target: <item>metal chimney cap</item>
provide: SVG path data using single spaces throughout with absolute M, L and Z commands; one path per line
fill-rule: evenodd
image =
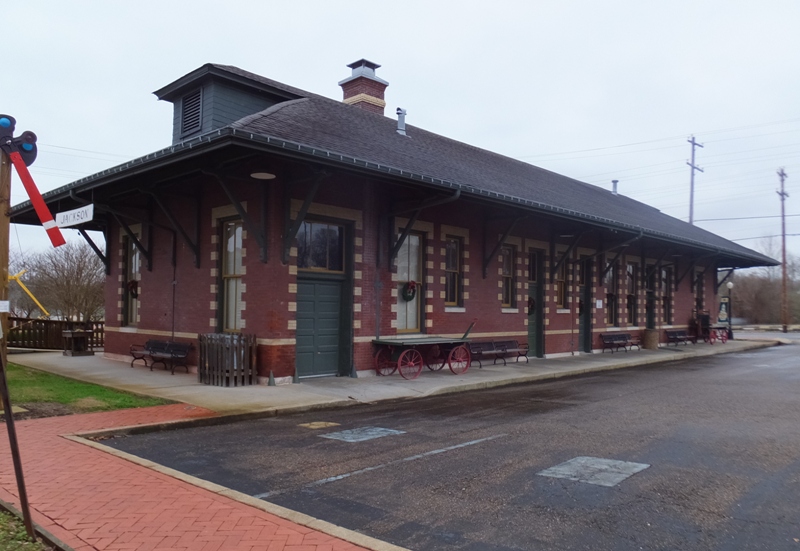
M 363 77 L 388 86 L 388 82 L 380 78 L 375 75 L 375 69 L 379 68 L 381 65 L 372 62 L 365 59 L 362 59 L 347 65 L 347 66 L 353 70 L 351 76 L 343 80 L 338 83 L 340 86 L 358 78 Z

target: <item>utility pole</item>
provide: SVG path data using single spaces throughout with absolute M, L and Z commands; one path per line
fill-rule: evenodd
M 777 173 L 780 179 L 781 185 L 781 190 L 777 192 L 780 197 L 781 202 L 782 248 L 782 283 L 781 306 L 782 332 L 787 334 L 789 321 L 788 293 L 787 292 L 787 279 L 786 239 L 785 218 L 785 200 L 789 195 L 785 190 L 784 182 L 787 176 L 783 168 L 780 168 Z
M 695 171 L 704 172 L 703 169 L 695 165 L 695 151 L 696 147 L 704 147 L 703 145 L 696 142 L 693 134 L 688 141 L 692 145 L 691 156 L 691 162 L 687 161 L 687 165 L 691 167 L 690 180 L 690 202 L 689 223 L 693 225 L 694 187 L 694 183 Z

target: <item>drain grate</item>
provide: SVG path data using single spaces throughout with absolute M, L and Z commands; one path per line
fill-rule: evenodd
M 376 427 L 363 427 L 320 435 L 320 437 L 349 442 L 359 442 L 387 436 L 404 434 L 405 431 Z
M 584 456 L 581 456 L 536 473 L 541 476 L 566 479 L 609 487 L 615 486 L 631 476 L 648 468 L 649 464 L 638 463 Z

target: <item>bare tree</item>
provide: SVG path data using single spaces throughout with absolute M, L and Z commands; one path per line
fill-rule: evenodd
M 35 303 L 30 297 L 17 283 L 9 280 L 9 290 L 10 312 L 12 317 L 29 318 L 38 317 L 43 314 Z M 15 253 L 11 252 L 9 260 L 9 275 L 12 276 L 25 271 L 21 278 L 25 285 L 28 286 L 36 275 L 30 273 L 30 262 L 29 255 L 23 252 Z
M 735 283 L 732 294 L 734 316 L 744 318 L 755 324 L 775 324 L 781 322 L 781 266 L 773 266 L 737 271 L 734 279 Z M 798 323 L 800 319 L 800 258 L 791 254 L 787 254 L 787 264 L 789 299 L 790 323 Z M 757 249 L 771 258 L 780 258 L 780 247 L 773 238 L 764 238 Z
M 76 321 L 84 321 L 102 319 L 104 312 L 104 291 L 105 275 L 104 266 L 91 248 L 85 243 L 71 243 L 31 255 L 27 258 L 26 284 L 38 299 L 50 312 L 51 316 Z

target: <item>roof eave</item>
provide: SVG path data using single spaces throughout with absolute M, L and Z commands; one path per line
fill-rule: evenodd
M 44 194 L 45 201 L 54 200 L 67 196 L 72 192 L 81 192 L 166 165 L 237 142 L 250 146 L 255 144 L 303 158 L 312 158 L 321 163 L 351 168 L 418 183 L 453 190 L 461 190 L 463 194 L 522 207 L 533 211 L 570 219 L 583 221 L 596 226 L 636 233 L 659 240 L 693 247 L 705 251 L 752 262 L 738 267 L 773 266 L 781 263 L 762 255 L 756 257 L 709 245 L 705 243 L 589 214 L 477 188 L 344 155 L 331 151 L 265 135 L 257 134 L 229 127 L 225 127 L 136 159 L 129 162 L 86 177 Z M 32 209 L 30 200 L 12 207 L 10 215 L 21 214 Z

